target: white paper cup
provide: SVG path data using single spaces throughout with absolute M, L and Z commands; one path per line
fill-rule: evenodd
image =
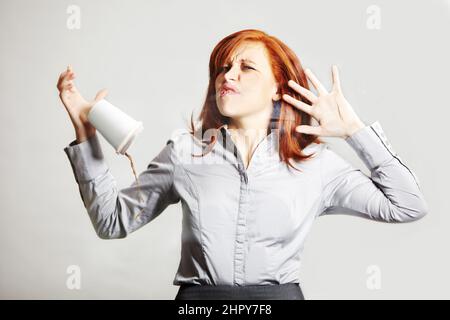
M 87 116 L 89 121 L 114 148 L 117 154 L 124 154 L 136 137 L 143 129 L 143 123 L 137 121 L 104 99 L 99 101 L 92 107 Z

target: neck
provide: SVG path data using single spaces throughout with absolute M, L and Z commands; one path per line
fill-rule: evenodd
M 270 123 L 270 119 L 273 109 L 274 108 L 269 108 L 257 114 L 236 118 L 231 118 L 228 127 L 235 144 L 247 150 L 251 154 L 254 149 L 260 141 L 261 141 L 267 136 L 268 132 L 268 127 Z

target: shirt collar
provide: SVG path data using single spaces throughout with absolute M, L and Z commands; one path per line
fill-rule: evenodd
M 258 152 L 263 151 L 258 149 L 262 149 L 270 155 L 273 155 L 275 152 L 278 153 L 279 145 L 279 130 L 275 128 L 271 127 L 269 134 L 267 134 L 259 144 L 257 148 Z M 231 139 L 231 135 L 229 131 L 228 124 L 223 124 L 218 128 L 221 132 L 222 135 L 227 139 Z

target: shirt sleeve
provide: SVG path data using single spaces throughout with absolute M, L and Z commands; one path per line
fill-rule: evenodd
M 322 202 L 323 206 L 319 215 L 334 213 L 348 214 L 385 222 L 408 222 L 420 219 L 427 214 L 428 208 L 423 195 L 416 175 L 395 152 L 385 135 L 380 124 L 377 120 L 372 125 L 362 128 L 347 138 L 346 142 L 351 146 L 370 171 L 370 178 L 359 169 L 354 167 L 348 162 L 327 147 L 323 150 L 322 165 L 323 193 Z
M 173 140 L 168 140 L 166 145 L 147 167 L 147 169 L 138 175 L 140 193 L 136 181 L 130 186 L 119 190 L 107 164 L 105 161 L 97 134 L 87 140 L 78 144 L 74 141 L 64 148 L 70 162 L 79 190 L 82 200 L 97 234 L 101 239 L 111 239 L 124 238 L 130 233 L 138 229 L 154 219 L 169 205 L 179 202 L 179 197 L 173 186 L 175 167 L 174 163 Z

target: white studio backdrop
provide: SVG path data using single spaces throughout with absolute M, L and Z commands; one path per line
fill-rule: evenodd
M 100 88 L 109 88 L 108 100 L 143 123 L 145 128 L 130 150 L 139 172 L 143 171 L 151 160 L 162 148 L 173 131 L 185 127 L 192 111 L 198 114 L 206 93 L 209 55 L 218 41 L 236 31 L 249 28 L 260 29 L 279 38 L 296 52 L 304 66 L 310 68 L 326 85 L 331 86 L 331 64 L 338 64 L 344 93 L 361 119 L 367 122 L 379 121 L 393 147 L 419 178 L 430 212 L 424 219 L 410 224 L 387 224 L 344 215 L 322 217 L 317 220 L 306 243 L 301 271 L 302 289 L 307 299 L 448 299 L 450 280 L 448 183 L 449 177 L 448 119 L 450 115 L 448 98 L 450 1 L 260 1 L 143 1 L 110 1 L 2 0 L 0 4 L 0 132 L 1 136 L 0 299 L 174 299 L 178 288 L 172 284 L 180 257 L 181 223 L 181 204 L 171 206 L 144 228 L 121 240 L 101 240 L 96 235 L 81 200 L 70 164 L 63 150 L 75 137 L 71 122 L 58 96 L 56 85 L 59 74 L 71 63 L 77 75 L 76 86 L 90 100 Z M 117 155 L 110 145 L 100 136 L 104 154 L 120 189 L 135 181 L 128 159 Z M 327 139 L 334 150 L 367 172 L 362 162 L 345 142 L 331 138 Z M 74 276 L 79 276 L 79 286 L 74 285 Z

